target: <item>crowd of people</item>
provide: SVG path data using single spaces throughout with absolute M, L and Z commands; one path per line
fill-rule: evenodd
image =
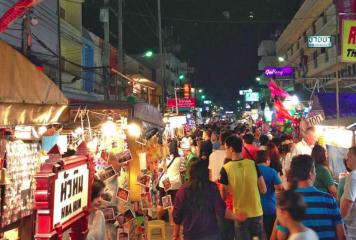
M 173 140 L 170 147 L 171 157 L 166 160 L 167 170 L 161 181 L 169 179 L 173 187 L 168 190 L 161 184 L 160 189 L 162 196 L 167 193 L 172 196 L 173 208 L 171 212 L 174 226 L 173 239 L 201 240 L 262 239 L 356 239 L 356 177 L 356 146 L 350 148 L 345 160 L 347 172 L 339 184 L 333 178 L 328 161 L 327 152 L 324 146 L 318 145 L 313 128 L 308 128 L 302 135 L 302 139 L 294 139 L 281 133 L 264 135 L 259 128 L 250 128 L 244 124 L 231 130 L 227 125 L 206 127 L 202 132 L 201 141 L 197 141 L 194 134 L 191 138 L 183 138 L 180 142 Z

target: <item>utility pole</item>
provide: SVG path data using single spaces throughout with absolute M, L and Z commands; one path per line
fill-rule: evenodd
M 158 16 L 158 26 L 159 44 L 159 49 L 160 57 L 159 61 L 160 67 L 160 78 L 162 82 L 163 80 L 163 99 L 162 103 L 163 103 L 162 109 L 164 109 L 165 111 L 166 99 L 166 94 L 167 88 L 166 79 L 164 79 L 163 70 L 164 72 L 163 65 L 163 51 L 162 36 L 161 11 L 161 4 L 160 0 L 157 0 Z
M 339 62 L 339 45 L 340 45 L 338 37 L 339 29 L 339 21 L 340 23 L 339 16 L 339 11 L 337 11 L 336 24 L 335 42 L 335 46 L 336 52 L 335 50 L 336 60 L 335 58 L 336 62 L 336 111 L 337 125 L 339 128 L 340 115 L 339 90 L 339 79 L 340 81 L 339 75 L 339 71 L 340 67 Z
M 30 25 L 31 15 L 31 9 L 28 9 L 25 14 L 23 22 L 22 31 L 22 50 L 24 55 L 28 57 L 30 53 L 31 44 L 32 40 L 31 40 L 32 38 Z
M 110 56 L 110 35 L 109 14 L 109 0 L 104 0 L 104 6 L 101 10 L 100 15 L 100 19 L 103 24 L 104 32 L 104 37 L 103 56 L 103 60 L 102 58 L 103 66 L 104 86 L 104 99 L 109 101 L 110 97 L 110 77 L 109 73 L 110 71 L 109 66 L 110 60 L 109 62 Z
M 58 34 L 57 35 L 58 39 L 57 40 L 58 44 L 57 48 L 58 62 L 58 86 L 61 91 L 62 89 L 62 64 L 61 47 L 61 22 L 60 8 L 60 1 L 62 0 L 57 0 L 57 30 Z
M 118 0 L 118 61 L 119 71 L 124 74 L 125 74 L 124 57 L 123 37 L 123 0 Z M 119 93 L 118 88 L 118 80 L 122 85 L 122 79 L 120 75 L 118 75 L 117 78 L 115 87 L 116 89 L 116 94 L 117 100 L 120 100 L 121 96 L 121 93 Z

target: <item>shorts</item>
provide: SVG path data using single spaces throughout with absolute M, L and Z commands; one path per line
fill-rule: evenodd
M 176 193 L 179 191 L 177 190 L 169 190 L 166 192 L 163 188 L 159 187 L 159 198 L 158 205 L 163 206 L 162 200 L 162 196 L 163 197 L 167 195 L 171 195 L 172 205 L 174 205 Z

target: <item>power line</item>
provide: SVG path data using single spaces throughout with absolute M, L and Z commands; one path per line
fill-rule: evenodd
M 190 23 L 194 23 L 221 24 L 249 24 L 270 23 L 274 23 L 289 22 L 302 20 L 311 19 L 316 19 L 320 17 L 320 15 L 318 16 L 307 17 L 288 19 L 290 20 L 285 19 L 261 20 L 229 20 L 209 19 L 194 19 L 188 18 L 168 17 L 162 17 L 162 19 L 164 19 L 168 21 L 185 22 Z M 128 15 L 138 16 L 146 18 L 152 18 L 152 16 L 135 12 L 131 12 L 128 11 L 124 12 Z M 329 15 L 323 15 L 326 16 L 335 16 L 339 14 L 331 14 Z

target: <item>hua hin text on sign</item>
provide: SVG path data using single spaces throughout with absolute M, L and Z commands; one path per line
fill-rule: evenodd
M 89 174 L 89 170 L 86 164 L 68 170 L 64 170 L 58 173 L 58 177 L 55 182 L 54 199 L 54 204 L 53 227 L 57 224 L 61 224 L 67 221 L 81 212 L 83 208 L 87 206 L 88 198 Z

